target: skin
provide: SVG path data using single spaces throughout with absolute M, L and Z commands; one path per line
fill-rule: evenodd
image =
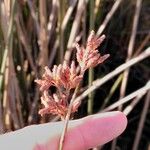
M 127 120 L 126 116 L 122 113 L 117 111 L 113 112 L 111 112 L 98 114 L 89 116 L 81 119 L 70 121 L 68 131 L 65 138 L 64 149 L 65 150 L 86 150 L 90 148 L 105 144 L 118 136 L 125 130 L 127 124 Z M 2 135 L 0 137 L 0 149 L 7 150 L 58 150 L 59 140 L 60 135 L 61 135 L 64 123 L 65 122 L 60 122 L 50 123 L 38 125 L 34 125 L 26 127 L 22 129 Z

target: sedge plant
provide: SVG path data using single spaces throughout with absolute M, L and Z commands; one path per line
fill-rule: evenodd
M 65 137 L 65 132 L 66 134 L 68 124 L 71 114 L 72 114 L 77 111 L 81 103 L 81 101 L 77 101 L 75 100 L 79 87 L 80 83 L 83 79 L 84 74 L 87 69 L 92 68 L 104 62 L 109 56 L 109 54 L 108 54 L 101 56 L 97 48 L 98 48 L 105 38 L 105 35 L 99 36 L 101 37 L 96 37 L 95 32 L 93 31 L 92 30 L 87 40 L 86 47 L 80 46 L 77 42 L 75 45 L 77 51 L 76 53 L 76 57 L 78 65 L 77 66 L 74 59 L 74 62 L 73 59 L 70 65 L 65 61 L 62 63 L 64 64 L 54 65 L 51 71 L 46 65 L 45 70 L 45 71 L 42 77 L 42 79 L 36 79 L 35 81 L 40 87 L 41 92 L 42 94 L 41 99 L 41 103 L 42 103 L 44 107 L 43 108 L 39 110 L 39 114 L 42 116 L 46 114 L 51 114 L 58 115 L 63 120 L 65 120 L 65 124 L 64 127 L 60 141 L 59 150 L 62 150 Z M 49 90 L 53 87 L 57 88 L 55 93 L 49 92 Z M 78 66 L 81 69 L 77 70 Z M 73 89 L 74 91 L 72 95 L 72 93 Z M 73 97 L 70 99 L 71 95 Z

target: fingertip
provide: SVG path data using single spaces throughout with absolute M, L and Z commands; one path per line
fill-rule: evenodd
M 109 122 L 111 122 L 109 123 L 113 125 L 114 123 L 115 125 L 114 127 L 118 129 L 118 132 L 116 134 L 120 135 L 126 128 L 127 126 L 127 118 L 125 114 L 123 112 L 119 111 L 113 111 L 111 112 L 103 113 L 95 115 L 94 118 L 99 118 L 99 121 L 102 121 L 104 119 L 105 121 L 105 119 Z
M 122 112 L 118 111 L 115 111 L 117 119 L 120 124 L 120 127 L 122 127 L 121 130 L 122 132 L 126 129 L 127 125 L 127 121 L 128 123 L 126 115 Z
M 84 138 L 85 147 L 90 148 L 94 147 L 95 146 L 104 144 L 110 141 L 120 135 L 125 129 L 127 125 L 127 119 L 125 115 L 122 112 L 116 111 L 113 112 L 101 113 L 100 114 L 92 115 L 83 119 L 83 123 L 80 129 Z

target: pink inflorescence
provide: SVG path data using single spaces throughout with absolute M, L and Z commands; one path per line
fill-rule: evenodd
M 106 60 L 109 56 L 109 54 L 107 54 L 103 56 L 101 56 L 97 49 L 100 44 L 102 43 L 105 38 L 104 34 L 99 38 L 95 35 L 94 31 L 92 31 L 88 38 L 86 47 L 87 48 L 81 47 L 77 44 L 75 45 L 77 50 L 76 56 L 77 60 L 78 64 L 79 62 L 80 71 L 77 71 L 77 68 L 74 61 L 71 62 L 71 66 L 70 64 L 69 66 L 65 60 L 63 64 L 57 65 L 59 66 L 55 65 L 51 71 L 46 65 L 45 70 L 45 71 L 42 77 L 42 79 L 38 79 L 34 81 L 40 85 L 40 90 L 42 91 L 41 102 L 44 106 L 38 113 L 42 115 L 52 113 L 50 114 L 59 115 L 62 119 L 65 118 L 65 117 L 68 110 L 69 103 L 68 99 L 69 99 L 70 90 L 76 88 L 79 84 L 83 78 L 84 73 L 86 70 L 99 64 Z M 57 88 L 57 93 L 50 95 L 48 91 L 52 85 L 53 86 Z M 74 101 L 72 111 L 72 113 L 76 111 L 77 111 L 78 107 L 80 103 Z
M 65 62 L 67 61 L 64 61 L 63 65 L 61 64 L 57 66 L 58 65 L 54 65 L 53 70 L 52 68 L 52 72 L 46 65 L 45 69 L 45 73 L 43 75 L 41 80 L 34 80 L 41 86 L 40 89 L 41 91 L 48 90 L 50 86 L 54 86 L 58 88 L 59 89 L 64 88 L 68 90 L 69 90 L 76 87 L 79 83 L 83 77 L 83 75 L 78 75 L 77 70 L 75 64 L 75 63 L 73 60 L 70 66 Z
M 86 48 L 82 47 L 81 47 L 77 44 L 76 43 L 77 55 L 76 53 L 77 60 L 80 66 L 82 71 L 84 71 L 89 68 L 94 67 L 99 64 L 106 60 L 109 56 L 109 54 L 107 54 L 103 56 L 101 56 L 98 50 L 97 51 L 98 46 L 102 43 L 105 38 L 105 35 L 100 36 L 102 37 L 97 38 L 95 35 L 94 31 L 91 31 L 91 33 L 88 38 Z

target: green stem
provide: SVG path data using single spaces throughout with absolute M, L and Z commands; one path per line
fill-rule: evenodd
M 3 79 L 3 75 L 5 70 L 6 59 L 7 61 L 8 50 L 11 44 L 11 42 L 10 42 L 12 37 L 13 27 L 14 13 L 15 9 L 15 5 L 16 1 L 14 0 L 12 2 L 11 10 L 11 14 L 10 18 L 8 31 L 7 36 L 5 49 L 3 57 L 3 59 L 0 70 L 0 92 L 2 88 Z M 0 94 L 0 99 L 1 97 L 1 92 Z
M 93 113 L 93 104 L 94 96 L 94 92 L 90 92 L 92 93 L 89 93 L 88 98 L 88 102 L 87 111 L 89 115 Z M 91 86 L 94 79 L 94 72 L 93 68 L 90 68 L 89 71 L 89 76 L 88 80 L 89 88 Z
M 111 88 L 111 89 L 109 93 L 109 94 L 104 101 L 103 105 L 101 107 L 101 111 L 104 107 L 105 109 L 105 107 L 109 101 L 110 99 L 113 95 L 116 90 L 121 82 L 123 77 L 123 74 L 121 74 L 117 79 Z
M 11 6 L 10 19 L 8 23 L 9 23 L 7 35 L 6 39 L 5 43 L 6 42 L 4 53 L 2 62 L 0 70 L 0 122 L 2 122 L 1 125 L 2 131 L 3 133 L 4 128 L 2 117 L 2 94 L 1 90 L 2 90 L 3 79 L 5 70 L 6 66 L 5 68 L 7 62 L 8 52 L 10 53 L 10 50 L 12 50 L 13 30 L 13 23 L 14 19 L 15 7 L 16 1 L 14 0 L 12 0 Z
M 95 18 L 94 14 L 95 0 L 91 0 L 89 1 L 90 3 L 90 31 L 93 30 L 94 30 L 94 25 L 95 19 L 93 18 Z
M 60 4 L 59 17 L 59 37 L 60 43 L 59 58 L 59 62 L 62 63 L 63 62 L 64 52 L 64 33 L 61 28 L 63 20 L 65 14 L 65 10 L 66 6 L 65 0 L 60 0 L 59 3 L 60 1 L 59 6 Z
M 93 30 L 94 30 L 94 20 L 95 22 L 94 17 L 94 10 L 95 0 L 91 0 L 90 3 L 90 31 Z M 88 114 L 92 114 L 93 112 L 93 106 L 94 96 L 94 92 L 90 92 L 92 93 L 89 93 L 88 98 L 88 103 L 87 110 Z M 89 87 L 91 86 L 94 79 L 94 72 L 93 68 L 90 68 L 89 71 L 88 75 L 89 75 L 88 79 L 88 83 Z

